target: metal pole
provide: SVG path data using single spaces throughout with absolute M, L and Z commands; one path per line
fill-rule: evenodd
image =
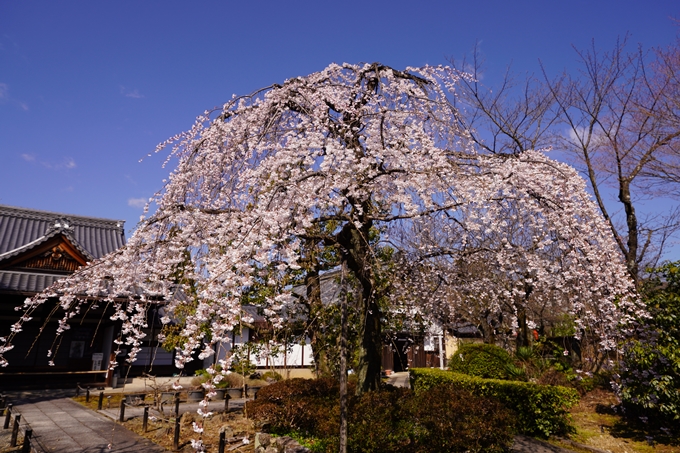
M 142 428 L 144 433 L 148 432 L 147 431 L 149 414 L 149 406 L 145 406 L 144 408 L 143 419 L 143 426 Z
M 88 387 L 86 390 L 86 403 L 89 403 L 90 401 L 90 390 Z
M 179 417 L 179 412 L 180 400 L 179 393 L 177 393 L 175 397 L 175 414 L 178 419 Z
M 30 453 L 31 449 L 30 438 L 31 440 L 32 434 L 32 429 L 26 429 L 22 446 L 21 453 Z
M 12 447 L 16 447 L 18 434 L 19 430 L 21 415 L 17 414 L 14 419 L 14 423 L 12 432 L 10 446 Z
M 100 392 L 98 402 L 98 406 L 97 410 L 102 410 L 104 394 L 104 392 Z
M 5 419 L 3 428 L 6 429 L 10 428 L 9 427 L 11 415 L 13 404 L 9 403 L 7 406 L 5 414 Z
M 80 384 L 78 381 L 76 384 L 76 395 L 75 395 L 76 397 L 80 395 Z

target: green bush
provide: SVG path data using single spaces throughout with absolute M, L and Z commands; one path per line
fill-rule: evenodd
M 468 343 L 461 346 L 452 356 L 449 361 L 449 369 L 452 371 L 478 377 L 494 379 L 508 379 L 508 371 L 507 367 L 513 360 L 510 354 L 502 348 L 496 345 L 480 343 Z
M 657 270 L 655 276 L 648 282 L 643 294 L 650 317 L 641 317 L 633 337 L 624 344 L 624 354 L 620 373 L 619 392 L 627 414 L 656 426 L 679 432 L 678 423 L 680 419 L 680 262 L 668 264 Z
M 512 446 L 515 430 L 515 415 L 496 400 L 481 396 L 475 396 L 470 392 L 449 384 L 435 387 L 416 394 L 410 399 L 409 422 L 415 426 L 415 443 L 418 447 L 415 451 L 419 453 L 459 452 L 505 452 Z
M 350 409 L 348 451 L 358 453 L 388 451 L 413 451 L 412 447 L 414 434 L 414 428 L 410 421 L 410 417 L 405 414 L 406 403 L 411 393 L 408 389 L 392 388 L 379 391 L 366 393 L 359 398 L 352 398 Z M 336 448 L 330 451 L 338 451 Z
M 272 382 L 277 382 L 282 380 L 283 379 L 282 375 L 277 372 L 273 371 L 267 371 L 261 375 L 261 379 L 271 383 Z
M 338 432 L 333 427 L 339 425 L 339 384 L 331 378 L 311 379 L 294 378 L 289 380 L 283 380 L 262 388 L 259 392 L 256 400 L 247 402 L 247 411 L 250 416 L 256 419 L 267 420 L 271 426 L 272 433 L 283 434 L 297 433 L 304 436 L 321 437 L 328 437 Z
M 514 429 L 513 417 L 509 411 L 497 402 L 448 385 L 435 388 L 416 394 L 410 390 L 388 386 L 380 391 L 366 393 L 360 397 L 351 396 L 349 400 L 349 428 L 348 451 L 355 453 L 375 453 L 389 451 L 400 453 L 469 452 L 504 452 L 512 444 Z M 274 383 L 259 393 L 256 400 L 248 403 L 248 412 L 253 418 L 268 421 L 273 433 L 306 437 L 305 444 L 317 452 L 336 452 L 338 447 L 339 415 L 339 386 L 333 381 L 325 379 L 307 381 L 299 379 Z
M 244 383 L 250 386 L 259 386 L 267 383 L 262 381 L 249 379 L 238 373 L 230 372 L 228 374 L 224 375 L 222 379 L 215 387 L 219 389 L 234 388 L 241 388 L 244 384 Z M 191 380 L 192 386 L 198 386 L 212 379 L 211 374 L 205 369 L 200 369 L 195 371 L 196 377 Z
M 578 400 L 578 393 L 573 389 L 557 386 L 549 386 L 530 383 L 526 382 L 485 379 L 453 372 L 434 369 L 411 369 L 410 374 L 412 387 L 417 394 L 443 384 L 450 384 L 458 388 L 470 391 L 473 395 L 495 398 L 506 407 L 515 411 L 517 415 L 517 428 L 521 433 L 534 436 L 547 437 L 554 434 L 563 434 L 570 431 L 568 408 L 574 405 Z

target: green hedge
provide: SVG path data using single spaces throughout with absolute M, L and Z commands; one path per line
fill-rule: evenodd
M 512 357 L 507 351 L 500 347 L 495 345 L 482 343 L 465 343 L 453 354 L 448 363 L 450 370 L 455 372 L 483 378 L 496 379 L 508 379 L 508 375 L 507 370 L 508 364 L 512 364 Z
M 416 393 L 409 389 L 389 386 L 357 396 L 352 393 L 349 398 L 348 453 L 381 453 L 385 452 L 404 453 L 505 453 L 512 446 L 515 431 L 515 414 L 495 399 L 479 396 L 449 384 Z M 330 379 L 305 380 L 292 379 L 272 384 L 260 390 L 255 400 L 247 402 L 247 412 L 252 419 L 267 422 L 269 431 L 275 434 L 292 436 L 300 440 L 315 453 L 336 453 L 339 446 L 339 384 Z
M 424 391 L 442 384 L 452 384 L 459 388 L 467 390 L 476 395 L 495 398 L 508 408 L 514 410 L 517 415 L 517 428 L 521 433 L 533 436 L 548 437 L 554 434 L 564 434 L 571 429 L 569 421 L 568 409 L 578 402 L 578 394 L 574 389 L 558 386 L 539 385 L 525 382 L 487 379 L 436 369 L 410 369 L 411 386 L 416 393 Z

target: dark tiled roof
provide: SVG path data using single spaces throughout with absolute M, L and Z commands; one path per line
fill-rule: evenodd
M 123 246 L 125 242 L 123 225 L 125 221 L 87 217 L 0 205 L 0 261 L 8 260 L 43 243 L 58 234 L 62 234 L 88 259 L 99 258 Z M 52 284 L 63 275 L 40 272 L 1 270 L 0 275 L 0 291 L 39 292 Z
M 30 293 L 39 292 L 53 284 L 57 280 L 64 277 L 64 275 L 37 273 L 30 272 L 8 271 L 0 270 L 0 292 L 5 292 L 9 291 L 13 292 Z
M 125 242 L 123 225 L 124 221 L 88 217 L 19 208 L 0 205 L 0 256 L 18 249 L 35 241 L 39 241 L 59 228 L 74 240 L 77 246 L 94 258 L 99 258 L 121 247 Z

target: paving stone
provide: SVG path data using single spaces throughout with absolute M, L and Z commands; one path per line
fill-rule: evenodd
M 115 423 L 118 418 L 118 410 L 112 411 L 112 419 L 105 417 L 84 407 L 65 397 L 49 400 L 43 399 L 50 394 L 46 391 L 42 399 L 34 392 L 22 399 L 20 394 L 11 399 L 17 412 L 22 415 L 22 425 L 28 424 L 33 430 L 32 446 L 40 453 L 64 452 L 75 453 L 159 453 L 167 451 L 161 447 Z M 144 409 L 134 408 L 141 414 Z M 111 450 L 107 447 L 111 443 Z

